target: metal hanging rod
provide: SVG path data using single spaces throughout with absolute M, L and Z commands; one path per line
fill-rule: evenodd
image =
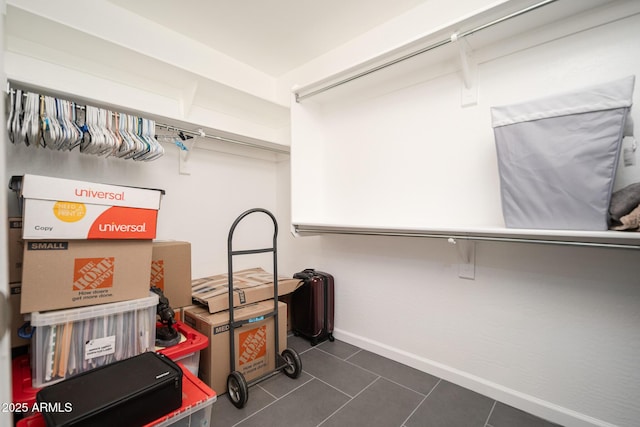
M 211 134 L 208 134 L 201 130 L 195 131 L 181 128 L 174 126 L 156 122 L 156 126 L 171 131 L 179 132 L 188 135 L 216 140 L 219 141 L 227 142 L 250 147 L 269 151 L 281 154 L 288 154 L 291 152 L 287 149 L 283 149 L 275 147 L 263 146 L 259 144 L 220 136 Z
M 508 20 L 519 16 L 547 5 L 555 2 L 558 0 L 545 0 L 538 3 L 485 24 L 479 26 L 470 30 L 455 34 L 451 37 L 440 41 L 420 49 L 361 72 L 336 82 L 304 94 L 300 94 L 299 92 L 295 92 L 295 98 L 297 103 L 303 100 L 358 79 L 419 55 L 453 42 L 455 38 L 462 38 L 496 25 Z
M 290 150 L 276 147 L 259 145 L 260 144 L 247 141 L 243 141 L 231 138 L 206 133 L 200 129 L 196 131 L 185 129 L 170 125 L 157 122 L 155 122 L 155 126 L 171 131 L 179 132 L 183 134 L 211 139 L 219 141 L 231 143 L 282 154 L 290 154 Z M 85 110 L 85 106 L 73 101 L 76 109 Z M 15 89 L 11 88 L 11 84 L 7 83 L 8 88 L 7 93 L 15 93 Z M 45 95 L 40 94 L 40 99 L 43 99 Z M 117 112 L 112 112 L 113 115 L 118 114 Z M 23 97 L 28 96 L 24 92 Z
M 510 237 L 463 234 L 430 233 L 425 231 L 413 231 L 409 230 L 405 231 L 395 230 L 376 230 L 352 228 L 330 227 L 306 225 L 294 225 L 294 230 L 298 233 L 321 234 L 356 235 L 381 236 L 431 238 L 497 242 L 547 244 L 566 246 L 593 247 L 640 250 L 640 244 L 634 243 L 627 244 L 623 243 L 603 242 L 591 242 L 575 240 L 570 240 L 538 239 L 526 237 Z

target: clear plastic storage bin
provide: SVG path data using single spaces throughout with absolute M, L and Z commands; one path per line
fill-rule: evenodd
M 607 230 L 609 220 L 608 213 L 625 124 L 631 106 L 635 77 L 631 76 L 620 80 L 519 104 L 491 108 L 498 162 L 503 215 L 507 228 L 582 230 Z
M 170 347 L 156 347 L 157 352 L 163 354 L 171 359 L 184 365 L 194 376 L 198 376 L 199 369 L 200 353 L 208 344 L 208 338 L 202 334 L 180 321 L 176 321 L 174 326 L 179 333 L 181 338 L 179 343 Z
M 35 327 L 31 349 L 32 381 L 33 387 L 40 387 L 51 384 L 93 368 L 140 354 L 146 351 L 155 351 L 156 312 L 159 299 L 155 293 L 145 298 L 72 309 L 31 313 L 31 326 Z

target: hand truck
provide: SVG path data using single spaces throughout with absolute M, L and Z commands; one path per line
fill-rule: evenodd
M 284 349 L 280 355 L 279 346 L 278 297 L 277 252 L 277 239 L 278 227 L 276 219 L 272 213 L 262 208 L 254 208 L 244 212 L 235 220 L 230 229 L 228 237 L 228 261 L 229 317 L 230 361 L 230 373 L 227 379 L 228 396 L 234 406 L 238 408 L 243 408 L 248 400 L 249 387 L 282 371 L 289 377 L 294 379 L 299 377 L 302 371 L 301 359 L 296 351 L 290 348 Z M 259 253 L 273 252 L 273 276 L 274 304 L 273 311 L 255 318 L 238 321 L 234 320 L 233 257 L 239 255 L 259 254 Z M 275 370 L 266 373 L 248 383 L 242 373 L 236 370 L 235 361 L 235 329 L 239 328 L 246 324 L 269 318 L 273 316 L 275 342 L 273 347 L 275 355 L 276 366 Z M 269 216 L 273 222 L 274 230 L 272 247 L 244 250 L 232 250 L 233 233 L 241 220 L 253 213 L 263 213 Z

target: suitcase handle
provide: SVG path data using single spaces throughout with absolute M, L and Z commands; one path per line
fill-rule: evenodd
M 313 276 L 315 273 L 315 269 L 306 269 L 302 271 L 294 274 L 293 278 L 304 280 L 310 280 Z

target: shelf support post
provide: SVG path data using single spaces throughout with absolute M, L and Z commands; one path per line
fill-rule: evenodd
M 183 144 L 186 148 L 186 150 L 182 149 L 179 150 L 179 175 L 190 175 L 191 173 L 189 162 L 192 152 L 196 145 L 197 137 L 191 139 L 183 142 Z M 197 129 L 201 137 L 203 137 L 206 135 L 202 129 Z
M 458 33 L 453 33 L 451 36 L 451 41 L 457 44 L 463 82 L 463 85 L 461 89 L 461 106 L 463 107 L 477 105 L 478 95 L 478 65 L 472 53 L 472 51 L 465 37 L 459 37 Z
M 459 278 L 475 280 L 475 241 L 466 239 L 461 240 L 453 238 L 449 238 L 447 241 L 455 246 L 459 258 L 458 271 Z

